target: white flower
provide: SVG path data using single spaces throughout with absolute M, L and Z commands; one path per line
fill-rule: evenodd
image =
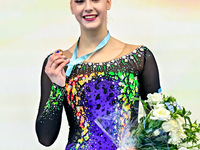
M 186 147 L 182 147 L 177 150 L 200 150 L 196 147 L 192 148 L 193 149 L 187 149 Z M 189 147 L 189 146 L 188 145 L 188 147 Z
M 160 130 L 158 129 L 156 129 L 153 133 L 154 136 L 158 136 L 160 134 Z
M 193 145 L 192 142 L 186 142 L 184 143 L 180 143 L 179 147 L 178 145 L 179 149 L 181 148 L 185 148 L 190 147 Z
M 155 120 L 160 120 L 165 121 L 169 120 L 171 116 L 170 115 L 170 110 L 169 112 L 166 108 L 162 107 L 157 108 L 153 109 L 153 114 L 152 115 L 154 116 L 150 116 L 150 119 Z
M 180 124 L 179 121 L 172 118 L 173 119 L 171 119 L 168 121 L 163 123 L 162 126 L 162 127 L 165 132 L 169 132 L 170 137 L 171 137 L 168 142 L 169 143 L 177 145 L 181 143 L 183 138 L 184 140 L 187 137 L 185 133 L 184 132 L 183 128 Z
M 184 139 L 187 137 L 185 133 L 184 134 L 184 130 L 182 126 L 181 126 L 177 132 L 178 133 L 176 133 L 179 138 Z
M 190 150 L 184 147 L 182 147 L 178 150 Z
M 196 133 L 196 136 L 199 141 L 200 139 L 200 133 Z
M 180 136 L 178 135 L 180 134 L 176 134 L 179 132 L 174 131 L 170 132 L 169 136 L 170 134 L 170 140 L 169 138 L 168 143 L 170 143 L 176 145 L 180 144 L 182 141 Z
M 185 122 L 184 118 L 179 115 L 178 114 L 178 118 L 176 119 L 180 126 L 182 126 Z
M 155 110 L 156 108 L 165 107 L 165 105 L 163 104 L 158 104 L 154 105 Z
M 163 102 L 163 95 L 159 93 L 155 93 L 153 94 L 148 94 L 147 97 L 148 98 L 147 102 L 151 105 L 156 105 L 158 103 Z
M 178 130 L 179 126 L 176 120 L 172 118 L 173 119 L 171 119 L 168 121 L 163 123 L 162 126 L 162 127 L 164 130 L 166 132 Z

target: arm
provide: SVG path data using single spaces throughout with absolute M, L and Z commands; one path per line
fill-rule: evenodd
M 63 107 L 64 91 L 64 87 L 57 85 L 59 84 L 63 85 L 64 79 L 63 81 L 58 78 L 52 70 L 55 69 L 53 70 L 59 69 L 59 67 L 63 69 L 63 67 L 67 61 L 60 57 L 56 57 L 53 53 L 54 56 L 50 56 L 49 59 L 46 59 L 43 65 L 41 77 L 41 93 L 40 104 L 36 121 L 36 131 L 38 139 L 40 143 L 46 146 L 49 146 L 53 144 L 57 137 L 60 129 L 61 120 Z M 59 59 L 63 60 L 60 62 L 58 61 L 57 62 L 57 65 L 53 65 L 56 61 L 57 60 L 59 60 Z M 52 75 L 54 75 L 54 78 L 52 78 Z M 57 72 L 61 72 L 60 70 Z M 52 83 L 53 81 L 54 79 L 54 83 Z M 57 81 L 58 84 L 55 83 Z
M 161 92 L 160 82 L 159 78 L 159 74 L 157 64 L 155 59 L 153 55 L 150 50 L 145 50 L 144 63 L 143 68 L 140 75 L 141 87 L 141 99 L 143 100 L 147 100 L 147 94 L 157 92 Z M 149 109 L 151 108 L 149 107 L 148 107 Z M 148 111 L 145 112 L 148 113 Z
M 147 98 L 147 94 L 157 92 L 161 92 L 159 91 L 161 87 L 160 86 L 159 74 L 157 64 L 155 59 L 153 55 L 150 50 L 146 50 L 145 53 L 146 53 L 144 57 L 144 62 L 143 71 L 142 69 L 140 77 L 141 81 L 141 98 L 144 100 L 148 99 Z

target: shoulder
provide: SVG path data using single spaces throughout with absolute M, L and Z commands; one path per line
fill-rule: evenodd
M 142 45 L 138 45 L 126 44 L 127 45 L 125 50 L 124 48 L 124 50 L 125 52 L 123 53 L 130 53 L 131 52 L 139 54 L 146 56 L 153 56 L 153 54 L 150 49 L 146 46 Z
M 63 55 L 67 58 L 71 58 L 73 54 L 74 49 L 76 45 L 75 44 L 73 45 L 68 49 L 63 51 Z M 49 58 L 53 53 L 51 53 L 48 55 L 47 56 L 44 61 L 43 64 L 45 66 Z
M 143 46 L 141 45 L 137 45 L 129 44 L 125 43 L 124 53 L 129 53 L 140 48 L 141 47 Z
M 135 50 L 140 50 L 140 48 L 143 52 L 144 51 L 148 50 L 149 52 L 149 48 L 148 47 L 141 44 L 142 45 L 133 44 L 125 43 L 113 37 L 111 39 L 111 44 L 109 44 L 113 47 L 120 47 L 121 44 L 121 48 L 123 44 L 122 54 L 123 53 L 125 55 L 130 53 Z
M 140 56 L 144 56 L 149 52 L 146 52 L 150 50 L 145 46 L 143 45 L 138 45 L 128 44 L 126 42 L 123 50 L 121 54 L 121 56 L 131 54 L 135 54 L 139 56 L 142 55 Z
M 123 55 L 126 55 L 130 53 L 134 50 L 135 50 L 142 45 L 137 45 L 125 43 L 113 37 L 112 37 L 111 41 L 110 44 L 111 42 L 110 46 L 114 49 L 121 49 L 120 56 L 119 57 Z
M 63 51 L 63 55 L 67 58 L 71 58 L 73 54 L 73 52 L 76 46 L 76 43 L 73 45 L 68 49 Z
M 120 56 L 127 55 L 133 56 L 133 57 L 136 61 L 137 63 L 141 63 L 145 62 L 144 63 L 148 60 L 148 61 L 150 60 L 154 60 L 155 62 L 155 58 L 153 54 L 150 49 L 146 46 L 142 45 L 138 45 L 126 44 L 126 48 L 124 50 L 122 55 Z M 140 64 L 141 66 L 143 65 L 141 64 Z

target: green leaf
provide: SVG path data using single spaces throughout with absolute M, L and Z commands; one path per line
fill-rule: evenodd
M 155 121 L 153 120 L 151 120 L 149 124 L 148 128 L 152 128 L 152 126 L 153 126 Z
M 163 122 L 164 121 L 159 121 L 161 120 L 157 121 L 157 122 L 154 127 L 155 128 L 160 127 Z
M 188 116 L 192 114 L 191 111 L 188 111 L 187 114 Z
M 188 121 L 190 125 L 191 129 L 192 128 L 192 124 L 190 119 L 187 115 L 187 117 L 185 117 Z
M 183 112 L 182 110 L 183 117 L 186 113 L 186 111 L 184 107 L 183 108 Z

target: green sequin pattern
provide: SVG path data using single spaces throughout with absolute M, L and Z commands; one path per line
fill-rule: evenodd
M 53 115 L 62 108 L 63 104 L 63 101 L 65 92 L 65 88 L 59 86 L 54 83 L 53 82 L 51 89 L 49 98 L 44 108 L 44 110 L 41 116 L 40 115 L 40 119 L 47 119 L 47 118 L 51 120 L 52 120 L 52 115 Z

